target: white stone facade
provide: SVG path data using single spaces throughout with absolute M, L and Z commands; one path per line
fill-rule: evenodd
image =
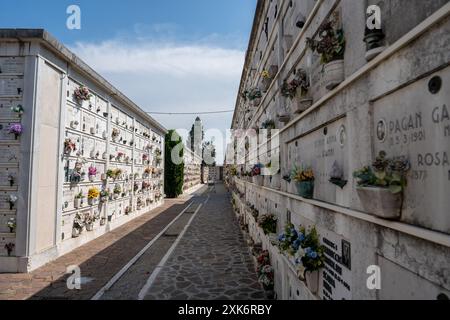
M 265 163 L 261 158 L 246 157 L 247 164 L 237 166 L 237 176 L 228 179 L 232 187 L 239 214 L 244 216 L 251 236 L 269 250 L 275 271 L 275 290 L 279 299 L 435 299 L 450 295 L 450 160 L 449 82 L 450 78 L 450 3 L 446 1 L 406 1 L 272 0 L 259 1 L 232 125 L 233 129 L 261 128 L 263 121 L 272 120 L 279 131 L 268 143 L 259 146 L 280 158 L 280 172 L 272 177 L 266 176 L 259 182 L 243 175 L 256 160 Z M 262 213 L 274 213 L 278 219 L 278 233 L 282 232 L 286 223 L 317 227 L 322 242 L 328 250 L 326 268 L 320 272 L 318 293 L 313 294 L 297 276 L 294 266 L 259 228 L 250 213 L 249 205 L 254 205 Z M 406 156 L 411 163 L 400 216 L 391 221 L 375 215 L 373 211 L 380 198 L 364 198 L 358 190 L 353 172 L 372 163 L 379 151 L 386 151 L 390 157 Z M 316 53 L 307 46 L 307 38 L 317 39 L 319 26 L 334 18 L 344 31 L 346 46 L 343 65 L 344 78 L 334 86 L 327 87 L 329 73 Z M 289 81 L 298 75 L 300 69 L 306 71 L 310 83 L 309 92 L 310 105 L 304 110 L 299 110 L 300 95 L 289 100 L 279 92 L 285 80 Z M 313 200 L 298 196 L 295 183 L 284 180 L 283 176 L 289 175 L 294 165 L 312 167 L 316 178 Z M 379 5 L 384 36 L 375 50 L 370 51 L 365 42 L 366 8 L 373 4 Z M 381 290 L 369 289 L 367 285 L 369 266 L 380 266 Z M 336 162 L 341 168 L 346 185 L 341 188 L 329 182 L 332 168 Z M 243 97 L 244 91 L 259 87 L 263 97 L 250 101 Z M 270 72 L 270 82 L 261 80 L 264 69 Z M 279 148 L 271 145 L 279 138 Z
M 2 127 L 0 135 L 0 171 L 2 176 L 12 175 L 14 182 L 0 185 L 2 196 L 0 200 L 0 272 L 28 272 L 98 237 L 162 204 L 164 196 L 164 136 L 167 130 L 158 123 L 83 62 L 43 30 L 0 30 L 0 105 L 0 120 Z M 7 131 L 11 123 L 21 123 L 24 132 L 17 139 Z M 91 94 L 83 99 L 76 98 L 74 92 L 82 86 L 88 87 Z M 6 220 L 15 219 L 17 227 L 11 232 L 6 227 Z M 22 105 L 23 114 L 10 111 L 11 106 Z M 9 257 L 5 245 L 10 243 L 15 245 Z M 18 200 L 11 207 L 8 200 L 11 194 Z M 92 199 L 88 199 L 89 190 L 93 191 Z M 106 191 L 96 197 L 96 191 Z M 83 229 L 76 222 L 82 220 Z M 80 192 L 84 198 L 76 199 Z
M 183 191 L 185 193 L 201 184 L 202 184 L 202 169 L 201 171 L 202 160 L 199 156 L 185 146 L 184 151 L 184 162 L 185 166 L 184 171 L 184 178 Z

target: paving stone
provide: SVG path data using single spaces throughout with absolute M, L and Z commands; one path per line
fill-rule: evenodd
M 134 256 L 177 215 L 185 205 L 188 199 L 166 200 L 165 204 L 158 208 L 133 220 L 126 224 L 94 240 L 28 274 L 0 274 L 0 300 L 19 299 L 51 299 L 56 297 L 70 299 L 90 299 L 94 293 L 98 290 Z M 88 276 L 96 279 L 82 286 L 82 290 L 67 291 L 65 276 L 66 268 L 71 265 L 80 265 L 83 278 Z
M 167 299 L 179 299 L 180 294 L 167 290 L 174 284 L 190 299 L 221 299 L 225 300 L 240 299 L 265 299 L 265 294 L 258 282 L 254 268 L 253 261 L 234 214 L 231 207 L 230 200 L 223 186 L 216 186 L 216 193 L 210 194 L 210 200 L 200 210 L 180 242 L 167 262 L 166 266 L 157 277 L 146 298 L 166 300 Z M 185 280 L 190 280 L 191 286 L 183 288 Z

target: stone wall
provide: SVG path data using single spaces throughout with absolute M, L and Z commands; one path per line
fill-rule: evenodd
M 234 195 L 248 221 L 251 235 L 271 251 L 276 271 L 275 285 L 279 299 L 380 299 L 415 298 L 436 299 L 440 293 L 449 296 L 450 230 L 448 189 L 450 184 L 448 91 L 450 51 L 450 4 L 446 1 L 364 1 L 274 1 L 260 2 L 240 89 L 232 129 L 263 129 L 263 123 L 272 120 L 279 131 L 266 142 L 260 138 L 258 158 L 250 151 L 245 165 L 237 166 L 238 176 L 228 180 L 233 185 L 238 185 L 241 191 Z M 278 217 L 278 233 L 282 232 L 286 223 L 317 227 L 323 244 L 335 253 L 320 275 L 318 294 L 312 294 L 303 283 L 298 281 L 294 265 L 263 235 L 249 213 L 249 206 L 255 206 L 261 214 L 272 213 Z M 376 207 L 386 203 L 385 198 L 366 198 L 352 172 L 372 163 L 381 150 L 390 157 L 405 156 L 411 163 L 402 203 L 398 204 L 400 215 L 391 220 L 381 217 Z M 321 61 L 321 57 L 306 45 L 306 38 L 317 39 L 319 26 L 332 19 L 342 29 L 346 39 L 346 50 L 343 59 L 343 77 L 336 87 L 327 87 L 329 75 Z M 372 51 L 364 42 L 367 5 L 380 4 L 384 37 Z M 311 167 L 316 177 L 313 200 L 299 196 L 296 183 L 282 178 L 289 176 L 294 166 Z M 291 99 L 280 94 L 283 83 L 298 77 L 299 70 L 304 70 L 310 82 L 309 95 L 310 103 L 304 111 L 299 106 L 303 97 L 298 93 Z M 245 175 L 256 162 L 266 165 L 279 157 L 280 169 L 275 175 L 251 180 Z M 381 291 L 367 288 L 368 268 L 373 265 L 381 267 Z M 242 94 L 253 88 L 261 89 L 262 99 L 250 101 Z M 341 172 L 342 189 L 329 181 L 337 166 Z M 269 71 L 271 81 L 262 81 L 263 70 Z
M 0 187 L 2 193 L 0 231 L 0 272 L 26 272 L 32 270 L 161 205 L 163 200 L 163 141 L 166 130 L 43 30 L 0 30 L 0 78 L 2 82 L 0 94 L 0 121 L 2 125 L 0 147 L 4 156 L 0 161 L 1 174 L 9 181 Z M 17 140 L 7 131 L 10 124 L 20 122 L 23 126 L 23 132 Z M 89 88 L 89 95 L 84 99 L 77 98 L 75 92 L 83 87 Z M 11 233 L 6 225 L 11 218 L 15 219 L 16 227 Z M 23 115 L 11 111 L 11 106 L 23 107 Z M 16 244 L 9 256 L 4 248 L 9 243 Z M 10 206 L 9 195 L 17 197 L 17 202 Z M 93 196 L 89 199 L 90 190 Z
M 189 149 L 185 147 L 184 154 L 184 161 L 185 165 L 184 172 L 184 178 L 183 191 L 185 192 L 190 189 L 194 188 L 202 183 L 202 159 Z

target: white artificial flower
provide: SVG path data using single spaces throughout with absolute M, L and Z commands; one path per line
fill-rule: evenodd
M 16 203 L 18 199 L 18 197 L 14 195 L 10 195 L 9 197 L 9 201 L 12 203 Z
M 304 266 L 302 265 L 304 264 L 300 264 L 297 269 L 297 274 L 299 278 L 299 279 L 303 280 L 304 278 L 305 270 L 306 270 Z

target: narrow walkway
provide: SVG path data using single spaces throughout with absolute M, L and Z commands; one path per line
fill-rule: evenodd
M 184 236 L 165 265 L 156 278 L 145 297 L 148 300 L 174 300 L 197 299 L 220 300 L 265 299 L 265 294 L 257 279 L 253 262 L 239 227 L 238 222 L 231 208 L 230 198 L 223 185 L 216 185 L 213 191 L 209 193 L 210 197 L 197 214 Z
M 222 184 L 212 188 L 204 187 L 190 197 L 167 201 L 164 205 L 89 243 L 29 274 L 0 274 L 0 299 L 88 300 L 98 294 L 118 273 L 126 265 L 130 267 L 99 297 L 104 300 L 167 299 L 265 299 L 265 294 L 257 280 L 253 262 L 230 204 L 230 197 Z M 81 270 L 82 281 L 81 290 L 69 290 L 66 283 L 67 278 L 66 267 L 77 264 Z M 129 263 L 148 243 L 155 241 L 134 263 Z M 153 274 L 155 281 L 147 282 Z M 166 264 L 161 263 L 166 258 Z M 156 235 L 164 233 L 162 237 Z
M 190 196 L 174 200 L 166 200 L 163 206 L 143 215 L 108 233 L 28 274 L 0 274 L 0 300 L 44 299 L 49 300 L 88 300 L 172 220 L 179 214 L 191 197 Z M 81 290 L 68 290 L 66 281 L 68 277 L 66 273 L 67 267 L 73 265 L 80 265 L 82 280 Z

